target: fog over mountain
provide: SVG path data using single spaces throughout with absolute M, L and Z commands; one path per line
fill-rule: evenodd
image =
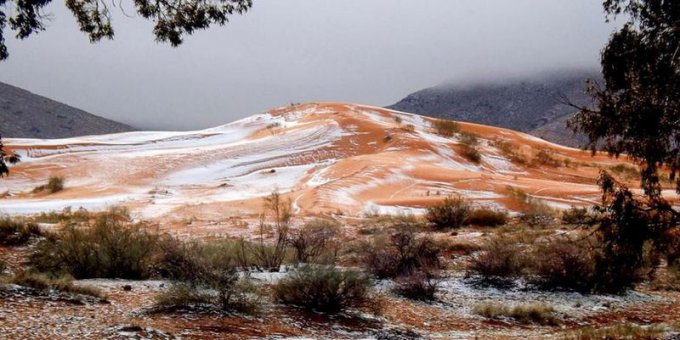
M 75 21 L 62 2 L 53 2 L 45 11 L 53 17 L 46 31 L 20 42 L 7 34 L 11 58 L 0 64 L 0 80 L 30 91 L 139 128 L 170 129 L 193 129 L 218 125 L 291 102 L 337 100 L 385 106 L 396 102 L 411 92 L 450 80 L 461 83 L 531 76 L 545 71 L 568 68 L 597 68 L 599 52 L 614 27 L 604 22 L 600 1 L 520 0 L 515 1 L 487 0 L 465 1 L 435 0 L 420 2 L 397 0 L 299 0 L 293 1 L 255 0 L 253 10 L 243 16 L 233 17 L 229 24 L 197 33 L 187 38 L 184 45 L 176 49 L 154 42 L 151 23 L 139 17 L 127 18 L 119 7 L 111 8 L 116 39 L 93 45 L 79 32 Z M 123 11 L 131 14 L 132 2 L 122 2 Z
M 582 146 L 586 141 L 584 136 L 576 135 L 566 127 L 566 122 L 577 110 L 564 102 L 569 102 L 578 106 L 586 106 L 593 105 L 593 100 L 585 91 L 587 78 L 601 82 L 601 77 L 597 71 L 577 70 L 564 71 L 558 72 L 550 72 L 526 78 L 511 78 L 504 81 L 480 81 L 476 83 L 446 83 L 413 93 L 388 108 L 434 117 L 458 120 L 513 129 L 531 134 L 559 144 L 576 147 Z

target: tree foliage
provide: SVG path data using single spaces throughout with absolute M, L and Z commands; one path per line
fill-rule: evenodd
M 20 156 L 13 153 L 9 153 L 4 149 L 4 145 L 0 135 L 0 177 L 4 176 L 9 174 L 9 169 L 7 164 L 15 164 L 20 161 Z
M 583 108 L 568 122 L 573 130 L 588 135 L 588 148 L 594 152 L 599 148 L 614 156 L 626 154 L 641 165 L 641 184 L 646 196 L 638 197 L 605 172 L 600 175 L 599 184 L 603 191 L 602 203 L 598 208 L 602 218 L 595 233 L 601 246 L 597 266 L 599 288 L 610 291 L 625 289 L 645 275 L 652 275 L 655 258 L 665 253 L 669 261 L 673 261 L 669 245 L 676 244 L 680 233 L 678 222 L 680 214 L 662 195 L 659 170 L 670 170 L 670 179 L 675 180 L 676 190 L 680 193 L 680 181 L 676 176 L 680 168 L 680 2 L 673 0 L 604 0 L 603 5 L 608 20 L 621 16 L 625 16 L 625 24 L 611 36 L 601 55 L 601 63 L 604 85 L 589 80 L 588 91 L 596 101 L 596 108 Z M 652 272 L 643 272 L 650 267 Z
M 574 130 L 586 134 L 589 138 L 588 147 L 594 151 L 599 147 L 613 155 L 618 156 L 624 153 L 643 164 L 642 183 L 646 193 L 651 196 L 660 196 L 658 169 L 667 165 L 671 171 L 671 179 L 675 179 L 680 166 L 680 2 L 669 0 L 606 0 L 603 5 L 609 19 L 623 15 L 628 18 L 623 27 L 613 34 L 602 52 L 601 59 L 604 87 L 590 80 L 588 90 L 597 101 L 597 110 L 582 108 L 569 123 Z M 680 181 L 676 181 L 677 187 L 680 193 Z
M 214 24 L 223 25 L 227 23 L 230 15 L 237 13 L 242 14 L 252 7 L 252 0 L 133 0 L 136 13 L 146 19 L 154 22 L 153 32 L 158 42 L 168 42 L 174 47 L 181 44 L 185 35 L 191 35 L 194 31 L 207 28 Z M 48 19 L 43 10 L 52 0 L 0 0 L 0 60 L 6 59 L 9 55 L 5 41 L 5 31 L 8 23 L 10 29 L 16 32 L 16 37 L 21 40 L 46 29 L 45 21 Z M 88 35 L 91 42 L 97 42 L 104 38 L 113 39 L 114 33 L 108 1 L 100 0 L 65 0 L 66 7 L 72 12 L 82 32 Z M 111 4 L 116 5 L 115 1 Z

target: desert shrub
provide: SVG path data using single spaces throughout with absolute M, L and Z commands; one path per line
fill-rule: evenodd
M 22 219 L 7 217 L 2 217 L 0 220 L 0 245 L 11 246 L 21 245 L 27 243 L 31 238 L 41 236 L 42 232 L 37 224 L 28 222 Z
M 450 120 L 440 119 L 433 119 L 432 124 L 435 129 L 437 134 L 446 137 L 451 137 L 460 131 L 460 128 L 458 123 L 454 121 Z
M 44 292 L 52 290 L 67 293 L 92 296 L 100 298 L 105 297 L 98 289 L 87 286 L 77 286 L 73 284 L 73 278 L 69 276 L 64 276 L 57 278 L 52 278 L 42 274 L 24 271 L 20 271 L 10 278 L 10 282 L 14 284 L 35 289 L 35 290 Z
M 591 246 L 589 242 L 585 240 L 576 241 L 565 238 L 558 238 L 537 246 L 533 252 L 531 266 L 532 280 L 543 288 L 552 289 L 557 288 L 575 290 L 583 292 L 589 292 L 593 290 L 597 284 L 596 277 L 596 263 L 598 256 L 597 250 Z
M 423 271 L 435 269 L 440 267 L 440 263 L 439 259 L 440 251 L 435 242 L 426 237 L 418 238 L 411 232 L 398 232 L 391 235 L 387 239 L 381 238 L 368 245 L 364 259 L 364 263 L 370 273 L 379 278 L 392 278 L 413 273 L 417 271 Z
M 49 223 L 53 224 L 62 223 L 81 223 L 89 221 L 96 218 L 97 213 L 92 213 L 82 208 L 76 210 L 72 210 L 69 206 L 61 211 L 41 212 L 40 214 L 32 216 L 30 220 L 40 223 Z
M 393 116 L 395 121 L 397 124 L 401 124 L 403 120 L 401 117 L 402 116 L 395 115 Z
M 164 239 L 159 245 L 161 255 L 156 264 L 156 271 L 163 277 L 176 281 L 169 289 L 157 296 L 157 306 L 163 309 L 188 308 L 197 305 L 205 305 L 216 306 L 223 311 L 229 311 L 252 312 L 256 310 L 256 304 L 253 296 L 257 296 L 255 288 L 247 278 L 240 278 L 237 269 L 242 261 L 235 242 L 228 241 L 201 243 L 197 242 L 183 243 L 173 239 Z
M 465 224 L 480 226 L 497 227 L 506 224 L 508 219 L 508 215 L 507 212 L 486 208 L 480 208 L 476 209 L 473 209 L 468 215 L 465 221 Z
M 500 151 L 504 156 L 514 163 L 523 165 L 528 163 L 527 159 L 522 153 L 517 152 L 518 148 L 516 145 L 508 141 L 503 140 L 499 139 L 494 139 L 490 144 Z
M 471 258 L 468 270 L 468 276 L 475 275 L 484 283 L 504 285 L 515 279 L 524 275 L 527 265 L 523 254 L 524 248 L 515 241 L 511 239 L 496 238 L 487 242 L 482 251 Z
M 463 144 L 462 146 L 461 144 L 461 155 L 468 160 L 478 165 L 481 161 L 481 154 L 475 146 L 467 145 Z
M 399 277 L 395 279 L 395 284 L 393 291 L 399 295 L 413 300 L 430 301 L 435 300 L 435 294 L 440 283 L 440 278 L 433 274 L 425 271 L 418 271 L 407 275 Z
M 666 331 L 663 327 L 657 325 L 647 326 L 643 326 L 630 323 L 625 323 L 612 326 L 593 328 L 589 327 L 577 330 L 569 333 L 564 336 L 565 339 L 583 340 L 618 339 L 628 339 L 651 340 L 661 339 Z
M 563 211 L 561 217 L 562 222 L 566 224 L 581 225 L 591 225 L 597 223 L 598 216 L 590 211 L 587 207 L 570 207 L 572 208 Z
M 463 226 L 471 210 L 470 205 L 461 197 L 447 197 L 441 202 L 427 209 L 426 219 L 437 229 L 458 228 Z
M 468 255 L 478 251 L 482 250 L 482 246 L 478 242 L 472 241 L 465 241 L 445 240 L 439 240 L 438 245 L 442 252 L 459 254 L 464 255 Z
M 48 183 L 43 185 L 38 186 L 32 191 L 36 193 L 38 192 L 47 191 L 50 193 L 55 193 L 60 191 L 63 190 L 64 186 L 64 178 L 60 176 L 50 176 L 48 179 Z
M 554 308 L 544 304 L 521 304 L 512 307 L 493 303 L 483 303 L 475 306 L 474 309 L 475 314 L 477 314 L 486 318 L 495 319 L 508 318 L 523 324 L 555 325 L 559 325 L 559 319 L 556 317 Z
M 622 163 L 609 167 L 609 170 L 626 180 L 632 180 L 640 178 L 640 171 L 637 167 L 623 163 Z
M 478 135 L 474 134 L 475 133 L 462 132 L 459 139 L 461 151 L 461 155 L 470 161 L 474 163 L 479 163 L 481 160 L 481 155 L 477 148 L 479 142 Z
M 370 300 L 370 279 L 362 273 L 352 270 L 341 270 L 331 266 L 305 265 L 291 273 L 285 278 L 279 281 L 274 288 L 275 296 L 277 300 L 283 303 L 321 312 L 330 313 L 337 313 L 346 309 L 365 306 Z
M 339 242 L 337 238 L 340 232 L 340 226 L 337 221 L 317 219 L 306 223 L 303 228 L 292 233 L 289 241 L 295 252 L 296 261 L 300 263 L 316 262 L 327 263 L 334 263 L 340 246 Z
M 406 124 L 406 125 L 402 127 L 402 130 L 406 132 L 414 132 L 415 130 L 415 126 L 412 124 Z
M 531 226 L 544 226 L 548 225 L 554 221 L 555 211 L 543 201 L 535 198 L 519 188 L 508 186 L 507 189 L 507 196 L 520 206 L 520 215 L 519 217 L 521 221 Z
M 393 136 L 390 134 L 388 134 L 383 137 L 383 141 L 384 143 L 388 143 L 393 140 Z
M 249 257 L 253 259 L 253 267 L 259 271 L 264 271 L 277 272 L 286 259 L 289 253 L 288 243 L 289 239 L 290 222 L 292 218 L 291 207 L 291 201 L 282 197 L 276 190 L 264 199 L 263 211 L 260 217 L 259 232 L 257 240 L 253 242 L 241 242 L 241 251 L 244 257 Z M 267 234 L 273 234 L 273 243 L 265 241 Z M 273 223 L 265 223 L 268 218 Z
M 149 264 L 157 243 L 157 237 L 145 231 L 145 224 L 133 224 L 126 212 L 115 208 L 105 213 L 99 214 L 95 220 L 82 226 L 70 224 L 63 227 L 58 232 L 49 235 L 37 245 L 30 257 L 30 264 L 38 270 L 54 275 L 63 274 L 69 274 L 76 278 L 111 278 L 144 279 L 150 275 Z
M 558 167 L 563 163 L 552 155 L 555 153 L 549 149 L 541 148 L 538 153 L 534 155 L 533 159 L 531 160 L 530 165 L 536 167 L 541 166 Z
M 178 283 L 172 285 L 167 289 L 157 294 L 154 298 L 156 307 L 158 307 L 164 311 L 170 311 L 182 309 L 195 309 L 201 306 L 208 306 L 212 304 L 212 297 L 206 292 L 199 291 L 196 287 L 185 283 Z

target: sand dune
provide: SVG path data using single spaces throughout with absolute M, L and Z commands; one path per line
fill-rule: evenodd
M 259 210 L 262 198 L 276 189 L 290 198 L 298 215 L 340 212 L 358 217 L 365 213 L 416 213 L 449 195 L 461 195 L 478 204 L 514 209 L 506 194 L 509 186 L 519 188 L 558 208 L 595 203 L 599 196 L 595 181 L 598 171 L 626 161 L 555 145 L 520 132 L 474 124 L 460 123 L 461 131 L 479 135 L 480 163 L 475 163 L 462 156 L 460 135 L 448 138 L 438 135 L 428 118 L 369 106 L 341 103 L 311 103 L 279 108 L 222 126 L 200 131 L 182 132 L 135 132 L 54 140 L 8 139 L 7 145 L 23 156 L 23 161 L 14 167 L 10 177 L 0 181 L 0 191 L 10 193 L 0 200 L 0 213 L 27 214 L 73 207 L 97 210 L 112 205 L 128 206 L 133 213 L 145 218 L 222 218 L 238 214 L 252 214 Z M 45 182 L 50 175 L 63 175 L 66 179 L 66 190 L 52 195 L 31 193 L 34 187 Z M 528 165 L 512 158 L 508 151 L 498 147 L 497 141 L 504 141 L 510 150 L 530 162 L 542 150 L 547 150 L 560 165 Z

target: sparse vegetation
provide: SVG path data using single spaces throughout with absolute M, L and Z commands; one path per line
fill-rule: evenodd
M 379 278 L 393 278 L 414 273 L 418 271 L 429 271 L 440 267 L 440 262 L 439 258 L 440 250 L 434 241 L 427 237 L 419 238 L 412 232 L 397 232 L 387 237 L 383 237 L 376 240 L 367 246 L 364 262 L 366 267 L 369 272 Z
M 548 166 L 549 167 L 558 167 L 564 163 L 557 159 L 553 156 L 554 152 L 553 150 L 545 148 L 541 148 L 534 156 L 530 163 L 531 166 L 536 167 Z
M 259 236 L 257 242 L 252 243 L 246 242 L 242 242 L 242 253 L 251 255 L 255 260 L 254 265 L 257 270 L 274 272 L 278 271 L 286 258 L 288 253 L 288 237 L 292 215 L 291 212 L 291 203 L 289 199 L 285 199 L 276 191 L 264 199 L 264 211 L 260 217 Z M 270 230 L 274 238 L 274 244 L 272 245 L 265 243 L 265 237 Z M 268 224 L 264 220 L 268 217 L 275 222 Z
M 544 202 L 535 198 L 519 188 L 508 186 L 507 189 L 507 195 L 519 206 L 521 213 L 520 220 L 526 223 L 530 226 L 545 226 L 554 221 L 555 213 L 554 209 L 553 209 Z
M 34 188 L 33 192 L 36 193 L 46 191 L 51 194 L 56 193 L 64 189 L 64 178 L 60 176 L 50 176 L 48 180 L 47 184 L 41 185 Z
M 644 326 L 628 323 L 624 323 L 608 327 L 600 327 L 596 328 L 588 327 L 571 332 L 564 336 L 565 339 L 583 340 L 618 339 L 628 339 L 651 340 L 661 339 L 666 331 L 663 327 L 658 325 Z
M 479 136 L 473 133 L 465 132 L 461 132 L 459 137 L 461 155 L 470 161 L 476 164 L 480 163 L 481 159 L 481 155 L 477 148 L 479 141 Z
M 416 272 L 403 276 L 399 277 L 395 279 L 395 286 L 392 290 L 399 295 L 413 300 L 430 301 L 435 300 L 435 294 L 440 283 L 440 278 L 426 271 L 416 271 Z
M 504 156 L 512 162 L 518 164 L 523 165 L 528 163 L 526 156 L 517 151 L 519 149 L 518 146 L 508 141 L 503 140 L 499 139 L 494 139 L 490 144 L 494 147 L 498 149 Z
M 412 124 L 407 124 L 402 127 L 402 129 L 403 131 L 411 133 L 410 132 L 415 132 L 415 126 Z
M 25 244 L 32 238 L 43 235 L 38 225 L 34 223 L 28 222 L 25 219 L 8 217 L 0 217 L 0 245 L 11 246 L 15 246 Z
M 509 306 L 493 303 L 483 303 L 475 306 L 473 311 L 477 314 L 486 318 L 495 319 L 501 319 L 506 318 L 511 319 L 522 324 L 530 324 L 549 325 L 554 326 L 559 324 L 559 319 L 556 317 L 554 308 L 544 304 L 522 304 L 514 306 Z
M 237 269 L 244 261 L 240 256 L 239 249 L 236 242 L 230 241 L 184 243 L 169 238 L 161 242 L 161 257 L 157 261 L 156 270 L 161 276 L 174 280 L 175 284 L 157 296 L 157 306 L 163 310 L 188 309 L 199 306 L 216 307 L 222 311 L 254 312 L 258 308 L 255 301 L 256 289 L 247 278 L 240 278 Z
M 640 171 L 637 167 L 623 163 L 621 163 L 610 167 L 609 170 L 618 176 L 625 180 L 635 180 L 640 178 Z
M 463 226 L 470 213 L 471 209 L 470 205 L 461 197 L 447 197 L 441 202 L 429 208 L 428 209 L 426 217 L 429 222 L 437 229 L 459 228 Z
M 386 134 L 383 139 L 384 144 L 385 143 L 388 143 L 393 140 L 393 136 L 390 134 Z
M 488 208 L 478 208 L 470 211 L 465 221 L 465 224 L 486 227 L 495 227 L 503 225 L 507 223 L 508 219 L 508 213 L 504 211 L 496 210 Z
M 487 242 L 481 252 L 472 257 L 468 270 L 468 275 L 472 274 L 477 276 L 480 281 L 486 284 L 505 285 L 515 279 L 524 275 L 527 266 L 525 257 L 524 248 L 515 240 L 507 238 L 496 238 Z
M 87 286 L 78 286 L 73 284 L 73 279 L 69 276 L 64 276 L 57 278 L 51 278 L 45 275 L 41 274 L 24 271 L 20 271 L 9 279 L 11 283 L 22 286 L 32 288 L 41 292 L 46 292 L 52 290 L 60 292 L 67 293 L 91 296 L 99 298 L 104 298 L 104 295 L 97 289 Z
M 340 233 L 340 225 L 335 221 L 318 219 L 306 223 L 300 230 L 293 232 L 290 238 L 290 243 L 295 252 L 296 261 L 300 263 L 308 263 L 312 262 L 319 263 L 335 263 L 340 246 L 337 238 Z
M 561 215 L 561 219 L 563 223 L 567 224 L 578 225 L 591 225 L 597 222 L 598 216 L 594 213 L 590 211 L 587 207 L 570 207 L 572 208 L 563 211 Z
M 368 277 L 355 270 L 342 270 L 331 266 L 305 265 L 291 273 L 274 287 L 276 299 L 285 304 L 296 306 L 311 310 L 328 313 L 337 313 L 347 309 L 366 306 L 370 300 L 370 281 Z
M 537 245 L 533 251 L 533 260 L 529 263 L 532 281 L 545 289 L 566 289 L 584 292 L 590 292 L 596 289 L 599 283 L 596 271 L 598 256 L 597 248 L 591 247 L 591 243 L 585 240 L 571 240 L 565 237 L 551 239 L 549 242 Z
M 452 137 L 461 130 L 458 123 L 454 121 L 450 120 L 440 119 L 435 119 L 431 122 L 433 126 L 436 131 L 436 133 L 444 137 Z
M 31 265 L 38 270 L 52 275 L 69 274 L 76 278 L 115 278 L 142 279 L 150 276 L 150 263 L 157 241 L 157 237 L 147 232 L 148 226 L 132 223 L 126 210 L 114 208 L 105 213 L 98 214 L 95 220 L 86 222 L 83 226 L 68 224 L 55 233 L 47 234 L 45 239 L 39 242 L 30 258 Z

